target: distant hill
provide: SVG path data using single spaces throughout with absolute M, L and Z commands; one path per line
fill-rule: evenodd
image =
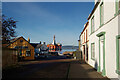
M 80 47 L 78 46 L 62 46 L 62 49 L 78 49 Z

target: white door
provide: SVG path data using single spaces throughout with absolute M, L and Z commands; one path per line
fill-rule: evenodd
M 100 68 L 101 66 L 100 71 L 101 73 L 103 69 L 103 47 L 104 43 L 102 39 L 100 42 L 100 63 L 101 65 Z

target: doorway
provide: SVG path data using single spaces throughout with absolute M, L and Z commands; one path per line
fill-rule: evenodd
M 83 49 L 84 50 L 83 53 L 84 51 L 83 55 L 84 60 L 85 62 L 85 46 L 84 44 Z
M 88 62 L 88 46 L 86 46 L 86 59 Z
M 101 32 L 99 33 L 95 36 L 99 37 L 99 63 L 97 71 L 100 72 L 102 72 L 102 75 L 105 76 L 106 76 L 105 63 L 105 33 L 107 32 Z
M 104 46 L 102 45 L 104 45 L 104 41 L 102 39 L 100 42 L 100 62 L 101 66 L 100 71 L 101 73 L 103 69 L 103 50 Z

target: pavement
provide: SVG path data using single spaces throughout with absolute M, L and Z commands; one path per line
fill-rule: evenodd
M 69 70 L 68 79 L 77 79 L 75 78 L 80 79 L 94 80 L 111 80 L 106 77 L 104 77 L 99 73 L 92 67 L 83 61 L 82 60 L 80 61 L 81 60 L 77 60 L 75 61 L 71 61 L 70 64 Z
M 19 80 L 17 79 L 24 80 L 28 80 L 26 79 L 30 80 L 43 79 L 50 79 L 54 80 L 52 79 L 59 80 L 57 79 L 66 80 L 72 80 L 76 79 L 80 80 L 81 78 L 81 80 L 85 79 L 90 80 L 110 80 L 106 77 L 104 77 L 89 65 L 87 64 L 83 61 L 72 59 L 66 59 L 64 58 L 60 59 L 60 56 L 58 60 L 57 59 L 45 60 L 40 60 L 33 62 L 35 61 L 27 61 L 21 62 L 20 66 L 19 67 L 15 67 L 10 69 L 3 70 L 2 76 L 3 76 L 2 80 L 7 79 L 7 80 L 11 79 L 14 79 Z

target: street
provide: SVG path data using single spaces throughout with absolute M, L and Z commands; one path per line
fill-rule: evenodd
M 23 79 L 21 80 L 26 79 L 30 79 L 28 80 L 32 79 L 33 80 L 42 78 L 43 79 L 63 79 L 61 80 L 73 79 L 78 78 L 76 79 L 84 78 L 88 79 L 87 78 L 95 80 L 95 79 L 98 80 L 100 79 L 109 80 L 109 79 L 103 77 L 95 70 L 90 66 L 83 61 L 77 60 L 66 58 L 62 56 L 54 56 L 50 57 L 53 59 L 48 58 L 50 59 L 37 60 L 35 61 L 28 61 L 20 62 L 20 66 L 18 67 L 17 67 L 11 69 L 3 70 L 2 76 L 3 74 L 3 79 Z

